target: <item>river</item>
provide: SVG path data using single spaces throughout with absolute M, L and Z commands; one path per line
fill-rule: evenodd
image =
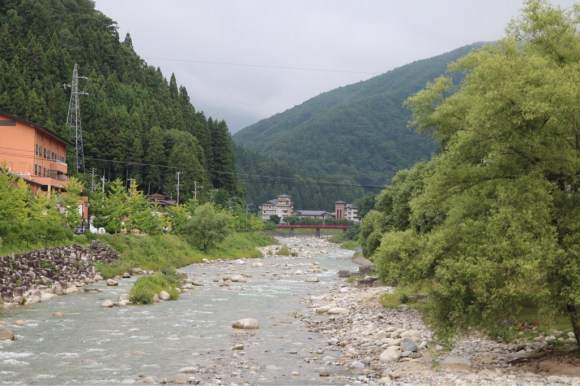
M 290 311 L 307 312 L 300 299 L 323 294 L 327 287 L 339 284 L 337 270 L 357 268 L 351 261 L 352 251 L 340 249 L 334 245 L 305 238 L 286 239 L 282 241 L 305 251 L 326 249 L 327 253 L 310 258 L 269 256 L 259 259 L 249 259 L 247 264 L 241 265 L 230 262 L 221 264 L 195 264 L 181 269 L 191 278 L 203 281 L 205 285 L 182 294 L 178 300 L 143 306 L 101 308 L 101 303 L 107 299 L 116 301 L 120 295 L 128 292 L 135 278 L 119 280 L 119 287 L 107 287 L 103 281 L 90 287 L 102 289 L 100 293 L 85 293 L 63 296 L 58 299 L 2 312 L 0 319 L 12 324 L 7 328 L 15 333 L 15 341 L 0 341 L 0 384 L 62 385 L 75 384 L 130 384 L 149 380 L 186 381 L 191 377 L 209 384 L 232 384 L 307 385 L 328 384 L 336 378 L 319 378 L 320 364 L 309 363 L 307 358 L 324 356 L 329 348 L 318 334 L 308 332 L 300 320 L 287 316 Z M 260 329 L 249 333 L 232 329 L 231 324 L 240 318 L 255 318 L 260 322 Z M 218 287 L 214 279 L 241 273 L 251 274 L 246 283 L 232 283 L 230 287 Z M 303 275 L 292 274 L 298 269 L 306 272 L 313 262 L 319 262 L 322 272 Z M 186 367 L 196 367 L 200 372 L 187 374 L 178 371 Z M 21 327 L 12 325 L 17 320 L 31 321 L 29 325 Z M 306 283 L 305 278 L 312 276 L 319 277 L 320 283 Z M 231 351 L 232 346 L 239 343 L 244 345 L 243 351 Z M 252 267 L 252 262 L 263 262 L 263 267 Z M 63 312 L 65 317 L 53 317 L 54 312 Z M 292 371 L 301 374 L 292 376 Z

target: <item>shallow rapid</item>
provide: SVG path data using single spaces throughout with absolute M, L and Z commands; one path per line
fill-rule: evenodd
M 155 382 L 178 380 L 186 381 L 191 377 L 209 384 L 223 383 L 252 384 L 328 384 L 330 379 L 319 377 L 318 366 L 305 359 L 328 347 L 320 335 L 308 332 L 301 321 L 287 315 L 291 311 L 308 312 L 300 299 L 326 292 L 325 288 L 339 284 L 337 270 L 356 268 L 351 259 L 353 252 L 305 239 L 286 239 L 290 246 L 312 251 L 324 249 L 328 252 L 312 258 L 269 256 L 259 259 L 249 259 L 242 265 L 231 262 L 219 264 L 195 264 L 181 269 L 192 279 L 204 281 L 204 286 L 182 294 L 178 300 L 158 303 L 153 305 L 101 308 L 101 303 L 107 299 L 116 301 L 121 294 L 128 293 L 135 278 L 120 280 L 118 287 L 107 287 L 103 281 L 91 287 L 102 289 L 100 293 L 85 293 L 63 296 L 55 300 L 2 312 L 0 319 L 8 322 L 16 337 L 15 341 L 0 341 L 0 384 L 127 384 L 155 379 Z M 260 324 L 259 330 L 244 333 L 231 328 L 232 323 L 241 318 L 256 318 Z M 229 287 L 220 287 L 216 280 L 242 272 L 251 274 L 246 283 L 231 283 Z M 314 261 L 320 263 L 321 272 L 295 275 L 296 269 L 305 272 Z M 197 367 L 198 373 L 179 373 L 185 367 Z M 17 320 L 28 320 L 31 324 L 21 327 L 12 325 Z M 305 278 L 317 276 L 321 282 L 307 283 Z M 244 344 L 244 350 L 232 351 L 233 344 Z M 53 317 L 54 312 L 63 312 L 65 317 Z M 263 267 L 252 267 L 253 262 L 261 262 Z

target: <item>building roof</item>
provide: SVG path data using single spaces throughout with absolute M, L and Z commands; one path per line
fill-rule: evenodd
M 32 126 L 41 130 L 59 139 L 64 142 L 70 146 L 72 146 L 72 143 L 56 134 L 50 130 L 44 127 L 34 123 L 12 115 L 1 110 L 0 109 L 0 114 L 25 124 L 28 125 Z
M 358 206 L 357 206 L 353 204 L 348 204 L 347 203 L 346 208 L 358 209 Z
M 282 195 L 278 195 L 278 197 L 291 198 L 291 196 L 284 194 Z
M 278 205 L 278 199 L 268 200 L 265 204 L 262 205 L 266 205 L 270 204 L 274 205 Z M 292 202 L 289 203 L 292 205 L 294 205 L 294 203 Z M 290 197 L 289 195 L 288 197 Z
M 9 172 L 8 175 L 11 176 L 13 176 L 12 175 L 29 183 L 34 185 L 43 186 L 47 186 L 44 184 L 42 184 L 33 180 L 25 178 L 20 175 L 16 175 L 15 173 Z
M 342 201 L 336 201 L 335 204 L 348 204 L 346 202 Z
M 293 212 L 296 212 L 302 215 L 307 216 L 318 216 L 323 215 L 325 214 L 330 215 L 332 214 L 326 211 L 307 210 L 296 210 Z

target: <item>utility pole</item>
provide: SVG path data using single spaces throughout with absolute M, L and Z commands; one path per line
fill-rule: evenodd
M 177 172 L 177 206 L 179 206 L 179 192 L 180 182 L 179 184 L 180 176 L 181 172 Z
M 105 193 L 105 171 L 102 178 L 102 193 Z
M 228 204 L 230 213 L 231 212 L 233 212 L 232 206 L 231 204 L 231 200 L 233 200 L 237 198 L 235 197 L 231 197 L 233 198 L 228 198 Z
M 134 179 L 129 179 L 127 180 L 129 184 L 127 185 L 129 185 L 128 190 L 130 192 L 131 198 L 133 193 L 131 190 L 131 186 L 133 181 L 137 181 Z
M 197 204 L 197 199 L 196 197 L 198 189 L 198 182 L 196 181 L 194 181 L 194 187 L 195 185 L 194 192 L 194 198 Z M 201 185 L 200 184 L 199 189 L 203 189 L 203 186 Z
M 96 191 L 95 179 L 96 175 L 96 170 L 93 166 L 93 168 L 91 168 L 91 189 L 92 191 Z
M 211 189 L 210 192 L 210 203 L 213 202 L 214 194 L 215 193 L 216 193 L 220 190 L 218 189 Z
M 246 230 L 248 226 L 247 224 L 248 216 L 248 211 L 250 206 L 253 206 L 253 204 L 246 204 Z
M 90 95 L 87 93 L 79 91 L 78 86 L 78 79 L 89 79 L 86 77 L 78 76 L 77 64 L 75 63 L 73 73 L 71 84 L 64 84 L 64 88 L 71 87 L 71 96 L 67 119 L 67 125 L 71 131 L 72 141 L 75 147 L 76 161 L 76 169 L 77 173 L 85 173 L 85 168 L 84 149 L 83 145 L 80 110 L 79 95 Z

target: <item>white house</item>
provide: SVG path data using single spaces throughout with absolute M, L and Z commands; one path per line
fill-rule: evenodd
M 263 220 L 265 221 L 269 220 L 271 215 L 278 215 L 282 219 L 291 215 L 293 210 L 293 204 L 291 201 L 291 196 L 287 195 L 279 195 L 277 199 L 271 200 L 260 206 L 260 212 Z

